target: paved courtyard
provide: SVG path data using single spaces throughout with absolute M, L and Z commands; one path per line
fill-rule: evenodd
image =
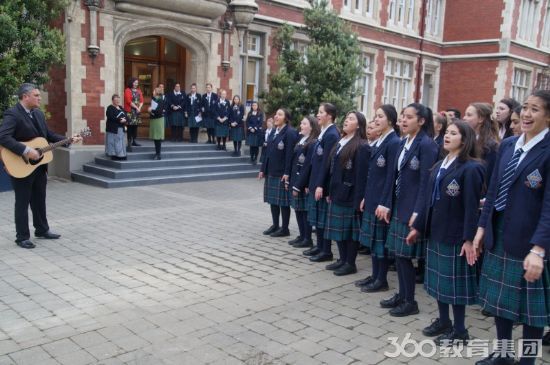
M 0 364 L 67 365 L 94 364 L 238 364 L 257 365 L 280 364 L 420 364 L 470 364 L 474 359 L 442 357 L 439 353 L 430 358 L 421 356 L 389 358 L 383 352 L 396 350 L 387 337 L 399 336 L 402 340 L 409 331 L 414 339 L 423 340 L 420 330 L 436 315 L 436 303 L 417 285 L 421 313 L 415 317 L 393 318 L 377 302 L 393 293 L 362 294 L 353 285 L 354 280 L 364 277 L 370 267 L 370 257 L 359 256 L 359 274 L 339 278 L 324 270 L 324 264 L 312 264 L 284 241 L 260 234 L 270 223 L 269 209 L 262 201 L 262 182 L 247 179 L 106 190 L 59 180 L 51 180 L 48 187 L 48 215 L 52 229 L 63 236 L 58 241 L 36 240 L 37 249 L 25 250 L 14 245 L 13 192 L 0 193 Z M 480 339 L 493 339 L 492 320 L 484 318 L 475 306 L 467 311 L 470 336 Z M 395 289 L 396 275 L 390 271 L 390 286 Z M 543 357 L 550 362 L 550 355 L 545 347 Z M 294 237 L 296 227 L 293 221 L 291 228 Z

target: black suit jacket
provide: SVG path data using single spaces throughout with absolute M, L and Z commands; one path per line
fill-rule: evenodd
M 3 117 L 3 122 L 0 126 L 0 145 L 18 155 L 22 155 L 27 147 L 20 142 L 25 142 L 33 139 L 37 137 L 45 137 L 51 144 L 65 139 L 65 137 L 55 133 L 48 129 L 43 112 L 37 108 L 32 111 L 33 116 L 38 124 L 38 128 L 34 127 L 36 125 L 19 102 L 15 106 L 5 111 Z

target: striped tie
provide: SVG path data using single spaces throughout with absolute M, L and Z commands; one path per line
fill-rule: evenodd
M 495 211 L 501 211 L 505 209 L 506 205 L 508 191 L 512 182 L 512 179 L 519 163 L 520 158 L 523 152 L 523 151 L 520 147 L 513 155 L 506 168 L 504 174 L 500 183 L 497 197 L 494 204 Z
M 401 171 L 403 170 L 406 160 L 408 151 L 407 148 L 404 148 L 404 153 L 403 158 L 400 165 L 396 182 L 396 187 L 395 191 L 396 197 L 399 197 L 400 192 L 401 188 Z

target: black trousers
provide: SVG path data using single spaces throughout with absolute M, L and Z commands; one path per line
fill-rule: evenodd
M 197 143 L 198 139 L 199 129 L 198 127 L 196 128 L 190 128 L 190 142 L 193 143 Z
M 128 125 L 127 128 L 127 138 L 130 145 L 133 139 L 134 141 L 137 137 L 137 133 L 138 125 Z
M 15 212 L 16 234 L 16 240 L 19 241 L 30 239 L 30 233 L 28 223 L 28 208 L 30 203 L 33 217 L 33 224 L 35 229 L 35 233 L 39 235 L 47 232 L 49 228 L 46 216 L 46 198 L 47 170 L 47 166 L 39 166 L 32 174 L 24 178 L 12 178 L 12 184 L 15 194 Z

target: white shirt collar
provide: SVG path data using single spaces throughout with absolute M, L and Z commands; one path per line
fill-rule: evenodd
M 409 150 L 416 137 L 416 134 L 415 136 L 411 138 L 410 135 L 408 135 L 404 138 L 406 138 L 405 148 L 408 150 Z
M 391 130 L 385 134 L 381 136 L 380 137 L 376 142 L 375 146 L 378 147 L 382 144 L 382 143 L 391 133 L 395 133 L 393 129 L 389 129 Z
M 353 137 L 351 134 L 340 139 L 339 143 L 338 141 L 339 146 L 337 152 L 338 154 L 343 148 Z
M 450 165 L 456 160 L 457 156 L 453 156 L 453 157 L 449 159 L 448 155 L 443 161 L 443 162 L 440 167 L 440 169 L 445 168 L 445 169 L 449 168 Z
M 378 139 L 371 142 L 369 142 L 369 146 L 373 147 L 376 146 L 377 146 L 378 140 Z
M 527 143 L 525 143 L 525 133 L 522 134 L 518 139 L 515 145 L 515 147 L 514 151 L 515 151 L 520 148 L 522 148 L 524 152 L 525 153 L 526 153 L 536 145 L 544 139 L 549 130 L 548 126 L 547 128 L 540 132 Z
M 303 136 L 299 142 L 299 145 L 304 145 L 307 140 L 310 137 L 308 136 Z
M 318 138 L 319 141 L 321 141 L 323 136 L 325 133 L 333 124 L 332 123 L 327 126 L 322 128 L 321 127 L 321 132 Z

